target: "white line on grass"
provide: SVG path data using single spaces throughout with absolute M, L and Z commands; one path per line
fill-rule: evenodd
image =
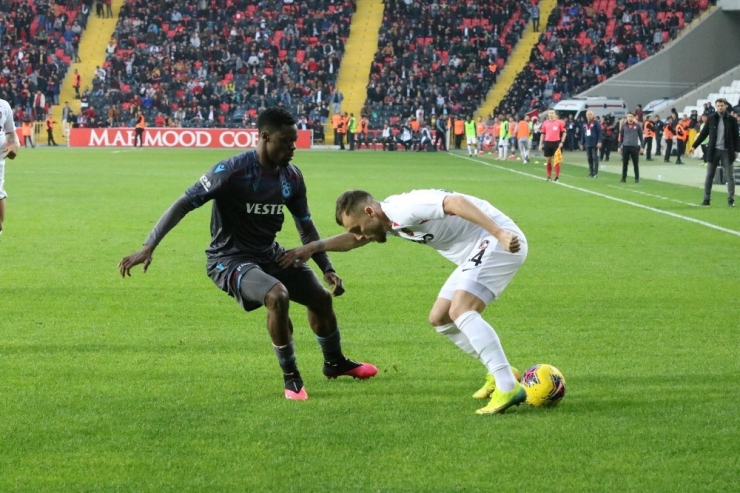
M 651 197 L 656 198 L 663 200 L 675 202 L 684 205 L 695 207 L 700 207 L 699 204 L 681 201 L 658 195 L 636 190 L 620 187 L 613 185 L 607 185 L 608 187 L 622 190 Z
M 661 214 L 694 223 L 713 229 L 734 235 L 740 236 L 740 231 L 730 229 L 701 220 L 648 206 L 627 200 L 622 199 L 598 192 L 560 182 L 552 184 L 561 186 L 610 200 Z M 450 155 L 487 166 L 533 178 L 540 180 L 545 180 L 544 177 L 494 164 L 483 161 L 466 156 L 461 156 L 451 153 Z

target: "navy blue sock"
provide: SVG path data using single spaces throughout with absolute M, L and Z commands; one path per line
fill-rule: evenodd
M 283 373 L 287 375 L 297 373 L 297 367 L 293 342 L 292 339 L 289 344 L 280 347 L 272 345 Z
M 335 364 L 344 361 L 345 357 L 342 352 L 341 347 L 341 336 L 340 331 L 338 328 L 331 336 L 323 337 L 317 335 L 316 338 L 322 350 L 325 362 Z

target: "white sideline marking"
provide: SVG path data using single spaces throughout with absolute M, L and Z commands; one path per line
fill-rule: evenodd
M 556 186 L 561 186 L 621 203 L 665 215 L 697 224 L 713 229 L 737 236 L 740 236 L 740 232 L 704 221 L 686 216 L 648 206 L 627 200 L 622 199 L 598 192 L 575 186 L 561 182 L 553 183 Z M 540 180 L 545 180 L 544 177 L 483 161 L 466 156 L 460 156 L 455 154 L 449 153 L 452 156 L 478 163 L 483 165 L 518 174 Z
M 677 203 L 694 207 L 701 207 L 700 205 L 695 203 L 685 202 L 678 200 L 658 195 L 636 190 L 633 190 L 628 188 L 624 188 L 613 185 L 608 185 L 608 187 L 622 190 L 647 196 Z

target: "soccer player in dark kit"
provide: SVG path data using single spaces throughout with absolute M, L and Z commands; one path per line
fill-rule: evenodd
M 144 242 L 143 248 L 121 260 L 118 267 L 122 276 L 130 276 L 131 267 L 142 264 L 145 273 L 151 263 L 154 250 L 168 232 L 191 211 L 213 199 L 211 223 L 212 242 L 206 252 L 208 274 L 217 286 L 235 299 L 247 312 L 265 306 L 267 310 L 267 329 L 284 376 L 284 394 L 287 399 L 304 400 L 308 398 L 302 378 L 297 367 L 292 338 L 293 326 L 289 314 L 289 302 L 294 301 L 307 307 L 308 320 L 324 355 L 323 373 L 328 379 L 343 376 L 365 379 L 376 375 L 377 367 L 367 363 L 358 363 L 346 358 L 341 350 L 340 333 L 332 304 L 332 295 L 307 265 L 284 269 L 278 263 L 285 250 L 275 241 L 276 233 L 282 229 L 285 208 L 292 214 L 304 245 L 319 239 L 319 234 L 311 218 L 306 196 L 306 188 L 301 171 L 290 163 L 296 148 L 297 132 L 293 116 L 284 109 L 275 107 L 263 111 L 258 118 L 259 140 L 256 151 L 248 151 L 218 163 L 190 188 L 165 212 Z M 345 292 L 341 280 L 336 274 L 326 253 L 317 253 L 312 258 L 324 274 L 324 279 L 336 297 Z

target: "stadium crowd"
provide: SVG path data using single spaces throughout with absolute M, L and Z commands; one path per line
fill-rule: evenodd
M 133 126 L 140 111 L 153 126 L 237 127 L 253 125 L 262 108 L 284 105 L 300 117 L 300 125 L 322 135 L 324 123 L 341 109 L 342 94 L 333 92 L 356 0 L 155 0 L 130 0 L 123 3 L 115 31 L 106 49 L 106 62 L 97 68 L 93 80 L 80 89 L 81 114 L 64 113 L 70 124 L 81 126 Z M 361 114 L 366 129 L 380 129 L 399 120 L 409 126 L 412 117 L 434 134 L 438 129 L 435 122 L 475 113 L 526 28 L 532 12 L 532 0 L 510 0 L 498 3 L 461 0 L 385 0 L 384 16 L 367 88 L 367 100 Z M 611 0 L 560 0 L 526 66 L 490 119 L 546 109 L 551 103 L 581 91 L 656 52 L 688 22 L 708 6 L 707 0 L 662 0 L 658 2 Z M 50 105 L 59 103 L 60 84 L 72 59 L 78 59 L 79 40 L 92 8 L 99 17 L 111 16 L 110 0 L 0 0 L 4 13 L 0 13 L 3 66 L 0 75 L 0 95 L 12 103 L 19 120 L 43 120 Z
M 662 0 L 655 2 L 639 0 L 560 0 L 548 19 L 546 30 L 540 37 L 539 43 L 531 52 L 529 64 L 519 73 L 507 94 L 496 109 L 495 114 L 522 114 L 537 109 L 542 110 L 551 103 L 581 92 L 657 52 L 670 40 L 676 38 L 678 31 L 709 6 L 708 0 Z
M 10 103 L 15 112 L 15 121 L 44 121 L 52 104 L 59 104 L 60 85 L 68 71 L 71 61 L 78 57 L 79 40 L 86 26 L 92 0 L 69 0 L 65 1 L 41 0 L 0 0 L 0 97 Z
M 419 0 L 386 0 L 381 32 L 367 87 L 367 99 L 363 115 L 368 117 L 371 128 L 381 128 L 383 122 L 400 117 L 418 116 L 419 110 L 425 115 L 472 114 L 479 107 L 525 28 L 529 17 L 529 2 L 512 0 L 501 2 L 473 2 L 454 0 L 423 2 Z
M 113 126 L 132 125 L 139 110 L 155 125 L 193 126 L 197 127 L 254 125 L 259 110 L 272 106 L 284 106 L 317 126 L 329 117 L 332 94 L 355 6 L 354 0 L 305 0 L 298 2 L 279 0 L 161 0 L 157 1 L 131 0 L 122 7 L 115 33 L 106 50 L 106 63 L 98 69 L 91 87 L 83 92 L 84 105 L 101 116 L 99 124 Z

